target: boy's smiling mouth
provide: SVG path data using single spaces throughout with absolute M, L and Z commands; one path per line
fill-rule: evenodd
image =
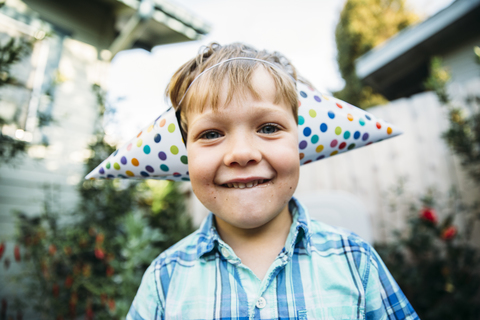
M 222 183 L 218 183 L 219 186 L 227 188 L 243 189 L 248 188 L 253 188 L 257 186 L 263 186 L 267 185 L 270 181 L 272 181 L 274 177 L 256 176 L 250 176 L 252 177 L 238 178 L 230 179 Z
M 257 180 L 253 180 L 246 182 L 231 182 L 220 185 L 227 188 L 238 188 L 240 189 L 257 187 L 255 186 L 259 185 L 266 184 L 272 180 L 273 179 L 255 179 Z

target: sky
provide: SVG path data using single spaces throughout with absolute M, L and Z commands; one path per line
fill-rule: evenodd
M 107 120 L 105 127 L 107 135 L 114 141 L 121 144 L 127 141 L 165 109 L 164 90 L 171 76 L 182 64 L 196 55 L 200 47 L 214 41 L 223 44 L 240 41 L 252 45 L 258 49 L 266 49 L 270 51 L 279 51 L 292 61 L 298 71 L 321 91 L 327 93 L 341 89 L 344 83 L 338 70 L 334 32 L 345 0 L 170 0 L 171 2 L 183 7 L 209 23 L 212 31 L 201 40 L 178 44 L 158 46 L 150 52 L 139 49 L 124 51 L 117 54 L 112 61 L 108 84 L 108 102 L 117 109 L 115 115 Z M 407 0 L 407 4 L 422 18 L 427 18 L 452 3 L 454 0 Z

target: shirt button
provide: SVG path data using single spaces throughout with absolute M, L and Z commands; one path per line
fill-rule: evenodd
M 261 297 L 257 300 L 256 305 L 256 307 L 260 309 L 264 308 L 266 305 L 266 300 L 262 297 Z
M 222 247 L 221 249 L 222 255 L 226 258 L 230 257 L 230 253 L 226 247 Z

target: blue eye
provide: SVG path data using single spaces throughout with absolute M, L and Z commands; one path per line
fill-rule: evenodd
M 263 126 L 258 132 L 265 134 L 271 134 L 276 133 L 280 129 L 278 125 L 272 124 L 267 124 Z
M 209 140 L 212 139 L 216 139 L 221 137 L 221 134 L 215 131 L 208 131 L 204 133 L 200 136 L 200 138 Z

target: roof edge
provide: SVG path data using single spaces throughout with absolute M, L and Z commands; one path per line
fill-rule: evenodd
M 357 76 L 361 79 L 365 78 L 390 62 L 394 60 L 403 54 L 431 37 L 454 22 L 460 19 L 468 13 L 480 5 L 480 0 L 458 0 L 428 19 L 416 25 L 409 27 L 370 51 L 360 57 L 356 61 L 356 70 Z

